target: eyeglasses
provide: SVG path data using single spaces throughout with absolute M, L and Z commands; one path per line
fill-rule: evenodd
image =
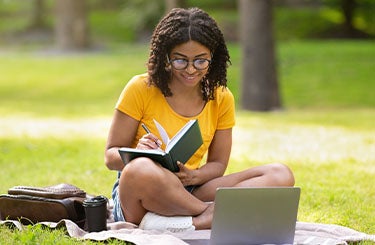
M 190 61 L 186 59 L 180 58 L 169 60 L 169 57 L 167 56 L 168 63 L 170 63 L 174 69 L 179 70 L 183 70 L 187 68 L 190 62 L 192 62 L 193 66 L 196 70 L 203 70 L 207 68 L 210 65 L 211 61 L 211 60 L 203 58 L 197 58 L 192 61 Z

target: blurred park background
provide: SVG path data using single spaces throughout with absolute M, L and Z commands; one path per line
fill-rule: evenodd
M 130 42 L 149 41 L 150 35 L 155 25 L 166 11 L 173 7 L 190 7 L 194 6 L 201 7 L 217 20 L 224 33 L 226 40 L 236 42 L 239 37 L 238 23 L 239 24 L 238 1 L 232 0 L 161 0 L 157 1 L 137 0 L 82 0 L 78 1 L 48 0 L 30 0 L 26 1 L 16 0 L 1 0 L 0 5 L 0 21 L 1 45 L 18 44 L 43 44 L 49 46 L 54 43 L 60 45 L 60 48 L 67 48 L 61 40 L 68 37 L 59 36 L 59 28 L 64 29 L 64 23 L 76 23 L 77 27 L 70 27 L 79 30 L 81 38 L 76 38 L 76 48 L 87 48 L 94 47 L 97 43 Z M 276 40 L 281 41 L 299 39 L 362 39 L 375 38 L 374 2 L 370 0 L 280 0 L 273 1 L 274 27 Z
M 213 0 L 200 1 L 196 0 L 162 0 L 158 1 L 136 0 L 43 0 L 13 1 L 1 0 L 0 5 L 0 52 L 11 60 L 10 51 L 16 56 L 30 52 L 39 55 L 38 62 L 33 62 L 32 66 L 50 61 L 52 57 L 65 59 L 64 54 L 77 53 L 135 55 L 141 58 L 141 64 L 126 67 L 105 75 L 107 80 L 112 80 L 104 88 L 108 93 L 97 93 L 92 90 L 78 91 L 79 95 L 102 100 L 113 94 L 110 89 L 119 90 L 122 85 L 119 80 L 125 81 L 136 72 L 144 72 L 148 53 L 148 42 L 155 25 L 167 10 L 175 6 L 191 7 L 196 6 L 203 8 L 217 20 L 231 49 L 232 65 L 229 71 L 230 88 L 235 92 L 239 108 L 264 111 L 289 107 L 318 106 L 352 106 L 361 105 L 369 107 L 374 106 L 374 96 L 366 84 L 371 81 L 371 70 L 375 29 L 375 2 L 370 0 L 303 0 L 255 1 Z M 11 73 L 13 82 L 9 82 L 4 75 L 2 80 L 1 95 L 3 103 L 12 103 L 18 86 L 23 87 L 22 81 L 15 82 L 15 73 Z M 83 79 L 78 78 L 91 68 L 77 65 L 72 68 L 75 72 L 71 90 L 62 83 L 56 81 L 54 91 L 59 90 L 74 95 L 75 86 Z M 38 93 L 23 95 L 20 102 L 28 103 L 26 99 L 40 100 L 43 106 L 48 106 L 43 100 L 43 96 L 52 95 L 52 90 Z M 26 75 L 24 59 L 16 58 L 17 62 L 3 65 L 1 69 L 22 69 L 18 76 Z M 263 91 L 251 94 L 246 86 L 255 83 Z M 245 45 L 254 45 L 247 49 L 260 50 L 252 55 L 243 55 Z M 248 106 L 252 99 L 258 96 L 263 105 Z M 67 66 L 57 65 L 59 67 L 48 71 L 52 76 L 54 72 L 62 72 Z M 253 23 L 260 28 L 254 32 L 245 28 Z M 249 58 L 259 65 L 251 69 L 247 66 Z M 263 10 L 259 4 L 244 5 L 251 2 L 267 3 Z M 263 76 L 265 80 L 252 81 L 253 78 Z M 306 71 L 310 71 L 309 76 L 303 76 Z M 37 80 L 33 86 L 41 86 Z M 333 89 L 323 88 L 331 84 Z M 269 45 L 263 45 L 266 39 Z M 267 56 L 271 58 L 262 62 Z M 115 74 L 116 80 L 111 79 Z M 318 73 L 313 69 L 319 69 Z
M 0 194 L 15 185 L 45 186 L 65 182 L 77 185 L 90 193 L 103 194 L 109 197 L 116 173 L 106 170 L 103 161 L 104 146 L 115 103 L 123 87 L 132 76 L 146 71 L 149 38 L 155 25 L 171 6 L 201 7 L 216 19 L 227 41 L 232 63 L 228 70 L 229 87 L 235 95 L 238 113 L 229 172 L 273 161 L 283 161 L 294 170 L 297 185 L 302 187 L 299 221 L 335 223 L 369 233 L 375 234 L 375 192 L 373 182 L 375 174 L 375 68 L 375 0 L 280 0 L 276 1 L 228 0 L 159 0 L 0 0 L 0 165 L 2 176 L 0 180 Z M 247 109 L 245 102 L 251 97 L 244 94 L 242 88 L 251 78 L 244 79 L 244 60 L 249 57 L 243 53 L 242 29 L 248 23 L 239 23 L 250 16 L 241 7 L 247 2 L 264 2 L 272 20 L 263 30 L 272 33 L 272 47 L 263 52 L 274 51 L 276 86 L 267 90 L 277 89 L 278 106 Z M 0 229 L 0 240 L 15 237 Z M 262 16 L 265 10 L 257 11 Z

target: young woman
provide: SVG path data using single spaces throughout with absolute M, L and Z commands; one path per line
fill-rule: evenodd
M 232 128 L 235 123 L 235 111 L 233 95 L 227 87 L 226 72 L 230 59 L 222 33 L 213 19 L 199 8 L 171 10 L 156 26 L 151 41 L 147 73 L 133 77 L 127 84 L 122 92 L 117 104 L 108 138 L 105 155 L 105 162 L 109 169 L 119 171 L 119 177 L 113 188 L 114 216 L 116 221 L 124 220 L 140 225 L 140 228 L 166 230 L 174 232 L 196 229 L 210 229 L 214 206 L 215 192 L 218 187 L 290 186 L 294 185 L 294 176 L 287 166 L 277 163 L 259 166 L 224 176 L 230 157 L 232 142 Z M 180 171 L 174 173 L 162 167 L 148 158 L 136 158 L 125 166 L 118 152 L 119 147 L 132 147 L 142 149 L 156 149 L 165 147 L 157 135 L 153 119 L 159 122 L 166 130 L 171 138 L 188 121 L 192 119 L 198 120 L 204 143 L 186 163 L 178 163 Z M 152 133 L 145 133 L 142 123 L 148 126 Z

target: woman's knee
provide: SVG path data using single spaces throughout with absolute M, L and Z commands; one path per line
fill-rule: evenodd
M 294 186 L 295 182 L 294 176 L 292 171 L 291 170 L 287 165 L 280 163 L 275 163 L 268 165 L 270 167 L 272 175 L 273 175 L 277 185 L 284 186 Z
M 141 184 L 143 180 L 150 180 L 154 178 L 157 178 L 158 174 L 157 174 L 159 169 L 160 169 L 152 160 L 148 158 L 141 157 L 133 160 L 129 163 L 126 165 L 121 174 L 121 178 L 124 179 L 128 182 L 133 181 L 133 180 Z

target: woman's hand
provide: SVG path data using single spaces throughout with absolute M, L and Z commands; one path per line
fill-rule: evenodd
M 175 173 L 176 176 L 180 179 L 181 183 L 185 186 L 193 185 L 195 184 L 194 181 L 195 176 L 194 174 L 194 170 L 191 170 L 184 166 L 185 165 L 178 161 L 177 160 L 177 164 L 178 166 L 180 171 Z
M 161 144 L 162 146 L 162 141 L 157 138 L 154 134 L 150 133 L 143 135 L 143 136 L 139 141 L 136 148 L 139 149 L 160 149 Z

